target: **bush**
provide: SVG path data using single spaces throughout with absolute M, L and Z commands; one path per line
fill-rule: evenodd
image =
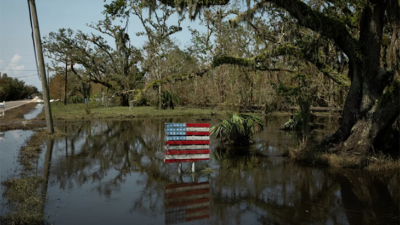
M 220 120 L 221 122 L 215 126 L 211 128 L 211 134 L 216 136 L 226 141 L 232 141 L 234 145 L 238 145 L 247 146 L 251 143 L 251 139 L 253 135 L 262 130 L 263 130 L 263 125 L 261 117 L 253 115 L 243 114 L 228 114 L 228 118 L 224 120 Z
M 91 115 L 92 109 L 97 107 L 97 103 L 93 100 L 90 100 L 87 105 L 86 103 L 83 107 L 83 108 L 88 116 L 90 113 Z

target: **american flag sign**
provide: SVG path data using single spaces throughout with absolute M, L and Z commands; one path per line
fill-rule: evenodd
M 206 219 L 210 217 L 210 197 L 209 182 L 203 182 L 201 183 L 189 183 L 177 184 L 169 185 L 164 187 L 165 213 L 165 224 L 167 225 L 187 222 L 190 221 Z
M 165 150 L 164 163 L 170 163 L 193 162 L 203 160 L 209 160 L 209 147 L 210 139 L 209 135 L 210 125 L 209 123 L 166 123 L 165 134 L 165 139 L 166 143 Z

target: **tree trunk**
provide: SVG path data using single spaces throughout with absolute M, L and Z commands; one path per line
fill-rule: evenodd
M 68 62 L 66 58 L 65 71 L 65 78 L 64 93 L 64 105 L 68 104 L 67 103 L 67 70 Z
M 129 94 L 122 94 L 120 97 L 120 106 L 129 106 Z
M 163 106 L 162 99 L 162 84 L 160 83 L 158 87 L 158 104 L 157 108 L 160 109 L 162 109 L 162 104 Z M 160 67 L 159 59 L 157 59 L 156 62 L 156 67 L 155 71 L 157 79 L 160 80 L 161 80 L 161 76 Z
M 378 1 L 372 6 L 365 6 L 361 19 L 360 42 L 360 56 L 355 60 L 350 60 L 350 67 L 349 72 L 352 82 L 345 104 L 340 127 L 335 134 L 326 140 L 330 143 L 341 143 L 337 146 L 337 150 L 344 152 L 351 152 L 358 155 L 364 155 L 374 149 L 374 145 L 382 134 L 392 125 L 399 116 L 399 84 L 397 80 L 393 81 L 390 87 L 389 86 L 384 94 L 384 90 L 392 80 L 393 76 L 392 72 L 387 72 L 380 68 L 380 59 L 381 43 L 383 27 L 383 19 L 386 6 L 385 2 Z

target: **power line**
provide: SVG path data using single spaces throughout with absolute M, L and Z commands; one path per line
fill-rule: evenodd
M 4 63 L 9 64 L 11 63 L 16 64 L 14 62 L 8 61 L 1 61 Z M 35 62 L 23 62 L 25 63 L 20 63 L 23 64 L 35 64 Z
M 0 55 L 13 55 L 26 56 L 35 56 L 31 54 L 14 54 L 16 53 L 12 54 L 6 54 L 0 53 Z
M 14 78 L 23 78 L 39 75 L 37 74 L 32 74 L 30 75 L 18 77 L 11 77 Z
M 0 70 L 11 71 L 38 71 L 36 70 L 20 70 L 6 69 L 0 69 Z

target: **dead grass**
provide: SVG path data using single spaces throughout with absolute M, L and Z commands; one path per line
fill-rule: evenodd
M 43 196 L 39 192 L 39 188 L 43 181 L 43 178 L 36 176 L 29 176 L 31 177 L 14 178 L 7 180 L 2 183 L 5 187 L 5 191 L 3 194 L 6 200 L 6 204 L 9 210 L 9 211 L 4 217 L 0 218 L 1 223 L 8 224 L 22 225 L 29 224 L 44 224 L 44 216 L 43 212 L 45 201 Z
M 314 150 L 304 149 L 291 149 L 289 152 L 289 158 L 306 165 L 319 166 L 341 168 L 345 168 L 362 169 L 370 171 L 381 171 L 400 170 L 400 159 L 392 159 L 391 157 L 381 154 L 364 156 L 346 153 L 335 153 L 319 152 Z
M 5 122 L 0 123 L 0 132 L 4 131 L 13 130 L 32 130 L 34 129 L 46 127 L 46 122 L 44 121 L 22 121 L 15 120 L 11 121 Z
M 30 170 L 34 169 L 34 165 L 41 152 L 42 148 L 41 146 L 45 141 L 54 139 L 56 138 L 65 136 L 66 134 L 62 132 L 56 130 L 53 134 L 49 134 L 46 130 L 39 130 L 33 134 L 28 142 L 20 150 L 19 156 L 19 160 L 21 164 L 25 170 Z

